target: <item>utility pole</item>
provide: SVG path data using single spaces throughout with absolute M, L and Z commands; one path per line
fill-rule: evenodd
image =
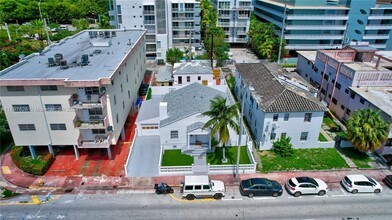
M 41 22 L 42 21 L 44 22 L 44 26 L 47 37 L 47 44 L 49 45 L 51 44 L 48 31 L 47 29 L 48 29 L 47 25 L 46 20 L 43 19 L 42 12 L 40 6 L 42 0 L 41 0 L 38 2 L 38 6 L 40 15 Z
M 278 64 L 280 64 L 281 58 L 281 53 L 283 41 L 283 37 L 285 29 L 286 12 L 287 6 L 287 0 L 286 0 L 284 8 L 284 11 L 282 25 L 281 30 L 280 41 L 278 55 Z
M 192 59 L 192 45 L 191 47 L 192 43 L 191 45 L 192 39 L 192 30 L 190 27 L 189 32 L 189 61 L 193 60 Z

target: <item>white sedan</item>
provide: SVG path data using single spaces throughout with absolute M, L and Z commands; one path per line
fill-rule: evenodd
M 358 174 L 354 175 L 349 175 L 345 176 L 343 180 L 341 182 L 342 186 L 349 192 L 353 193 L 354 194 L 360 192 L 371 192 L 378 193 L 382 192 L 382 186 L 373 178 L 368 177 L 364 175 Z
M 295 178 L 291 178 L 285 185 L 288 192 L 296 197 L 297 197 L 303 194 L 317 194 L 321 196 L 325 195 L 328 190 L 328 187 L 326 183 L 320 179 L 308 177 L 297 177 Z

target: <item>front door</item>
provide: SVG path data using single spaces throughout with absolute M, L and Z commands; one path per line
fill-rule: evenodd
M 178 79 L 178 84 L 182 84 L 182 76 L 179 76 Z

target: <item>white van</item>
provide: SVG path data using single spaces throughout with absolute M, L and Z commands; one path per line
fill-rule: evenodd
M 185 198 L 189 200 L 192 200 L 196 198 L 201 198 L 212 197 L 216 199 L 220 199 L 225 196 L 225 186 L 223 182 L 221 181 L 214 180 L 210 180 L 208 176 L 204 175 L 205 176 L 185 176 L 185 182 L 182 183 L 181 187 L 181 191 L 183 194 L 183 198 Z

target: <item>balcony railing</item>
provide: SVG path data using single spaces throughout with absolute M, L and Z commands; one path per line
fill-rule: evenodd
M 188 33 L 188 35 L 184 34 L 176 34 L 178 35 L 173 35 L 173 38 L 188 38 L 188 39 L 192 37 L 194 35 L 190 36 Z
M 370 14 L 368 18 L 370 20 L 383 20 L 392 19 L 392 14 L 378 14 L 380 15 L 374 14 Z
M 319 35 L 311 34 L 287 34 L 286 36 L 285 34 L 285 39 L 309 39 L 311 40 L 315 39 L 319 40 L 323 39 L 330 40 L 339 40 L 343 39 L 343 35 L 339 35 L 325 34 L 317 34 Z
M 191 143 L 190 142 L 189 147 L 188 149 L 203 148 L 207 148 L 209 147 L 209 143 L 208 142 L 206 143 Z
M 173 26 L 173 28 L 172 26 L 173 30 L 193 30 L 194 28 L 194 26 Z
M 144 24 L 148 24 L 146 25 L 151 24 L 155 24 L 155 20 L 144 20 Z
M 98 108 L 102 108 L 106 107 L 107 102 L 107 98 L 106 94 L 102 95 L 89 95 L 89 97 L 85 98 L 81 98 L 74 96 L 74 95 L 69 98 L 69 103 L 71 108 L 80 109 Z
M 184 8 L 180 10 L 179 8 L 172 8 L 172 12 L 191 12 L 195 10 L 194 8 Z
M 392 29 L 392 24 L 370 24 L 366 26 L 365 29 L 366 30 L 387 30 Z
M 236 22 L 236 26 L 245 27 L 247 27 L 247 23 L 245 22 Z
M 146 52 L 156 52 L 156 48 L 146 48 Z
M 146 42 L 154 42 L 155 44 L 156 40 L 157 39 L 146 39 Z
M 339 49 L 343 46 L 340 44 L 333 45 L 329 44 L 289 44 L 285 46 L 285 48 L 291 50 L 308 49 L 314 50 L 321 49 L 334 49 L 338 48 Z
M 286 28 L 286 30 L 345 30 L 346 28 L 346 26 L 344 25 L 287 25 Z
M 92 140 L 85 140 L 80 136 L 79 135 L 78 142 L 78 148 L 109 148 L 112 135 L 95 135 L 94 139 Z
M 383 34 L 365 34 L 363 37 L 363 39 L 389 39 L 389 35 Z
M 234 26 L 234 22 L 218 22 L 218 25 L 222 27 L 227 26 Z
M 155 34 L 156 33 L 155 29 L 147 29 L 147 34 Z
M 348 20 L 348 15 L 344 15 L 328 14 L 323 14 L 319 15 L 315 14 L 290 14 L 292 15 L 287 15 L 287 20 Z
M 175 21 L 193 21 L 194 19 L 194 17 L 172 17 L 172 20 Z
M 220 14 L 219 17 L 222 18 L 230 18 L 231 15 L 229 14 Z
M 155 15 L 155 11 L 153 10 L 143 10 L 143 14 L 146 15 Z

